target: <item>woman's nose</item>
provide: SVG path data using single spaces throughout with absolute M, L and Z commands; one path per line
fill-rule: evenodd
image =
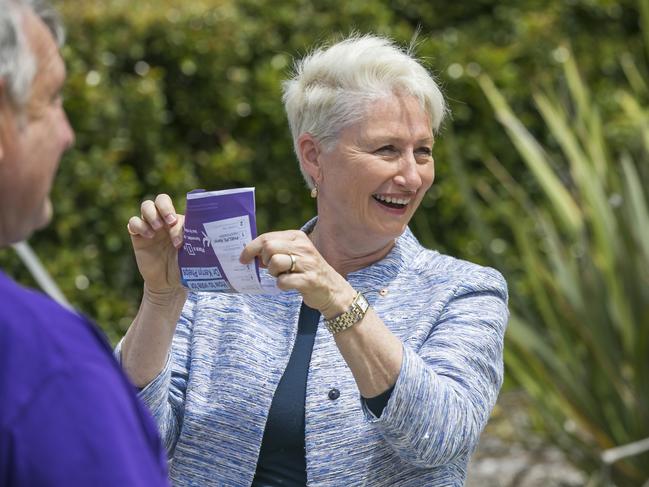
M 399 171 L 394 178 L 395 183 L 403 187 L 408 190 L 414 191 L 418 190 L 422 183 L 422 179 L 418 169 L 418 165 L 415 156 L 411 151 L 408 154 L 401 158 Z

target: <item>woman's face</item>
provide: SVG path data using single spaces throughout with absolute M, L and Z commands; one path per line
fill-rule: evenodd
M 319 219 L 337 231 L 336 235 L 345 235 L 366 239 L 382 245 L 401 235 L 434 179 L 434 163 L 432 155 L 433 137 L 429 117 L 416 98 L 408 95 L 396 95 L 373 101 L 367 108 L 366 116 L 360 121 L 342 130 L 336 146 L 332 150 L 320 154 L 319 160 L 320 164 L 318 207 Z

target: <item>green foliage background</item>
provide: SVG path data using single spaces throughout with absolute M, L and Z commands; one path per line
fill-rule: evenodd
M 193 188 L 218 189 L 247 185 L 257 186 L 258 231 L 297 228 L 315 212 L 297 167 L 280 98 L 281 81 L 288 75 L 293 57 L 305 54 L 311 47 L 353 32 L 387 34 L 407 46 L 419 28 L 416 50 L 440 80 L 453 115 L 444 125 L 435 148 L 436 181 L 411 225 L 425 245 L 473 261 L 496 266 L 505 273 L 518 306 L 533 302 L 532 291 L 521 267 L 513 230 L 491 203 L 466 189 L 494 183 L 484 161 L 496 160 L 514 176 L 531 201 L 542 200 L 542 191 L 496 118 L 476 78 L 486 73 L 507 99 L 513 111 L 549 152 L 559 149 L 556 140 L 539 119 L 531 97 L 534 91 L 553 89 L 560 98 L 570 90 L 563 78 L 563 64 L 571 51 L 602 113 L 604 130 L 613 141 L 639 153 L 642 141 L 635 138 L 611 93 L 628 82 L 632 69 L 640 79 L 648 78 L 637 2 L 629 0 L 521 0 L 452 2 L 409 0 L 281 0 L 195 0 L 189 3 L 176 0 L 57 2 L 68 27 L 66 108 L 77 135 L 76 147 L 64 157 L 53 193 L 55 219 L 49 228 L 35 235 L 30 242 L 73 305 L 95 319 L 114 342 L 123 335 L 137 309 L 142 288 L 125 228 L 128 217 L 139 212 L 139 202 L 160 192 L 169 193 L 181 208 L 184 194 Z M 0 251 L 0 266 L 19 280 L 32 285 L 28 273 L 10 250 Z M 649 182 L 645 158 L 639 172 Z

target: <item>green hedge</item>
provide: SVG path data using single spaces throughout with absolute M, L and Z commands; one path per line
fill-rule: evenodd
M 470 5 L 405 1 L 327 2 L 218 1 L 185 2 L 162 0 L 155 2 L 60 2 L 68 26 L 66 107 L 77 134 L 77 146 L 64 158 L 53 194 L 56 214 L 52 227 L 35 235 L 31 242 L 73 304 L 97 320 L 113 341 L 123 334 L 137 308 L 141 287 L 124 227 L 129 217 L 138 211 L 140 201 L 161 191 L 171 194 L 180 205 L 184 192 L 197 187 L 213 189 L 244 185 L 257 186 L 259 231 L 297 227 L 314 212 L 297 168 L 280 99 L 280 84 L 290 70 L 292 56 L 305 54 L 314 44 L 354 31 L 389 34 L 406 46 L 419 26 L 418 53 L 427 59 L 443 86 L 454 114 L 442 131 L 435 151 L 438 179 L 412 224 L 415 231 L 428 246 L 485 263 L 493 260 L 494 255 L 510 259 L 507 229 L 503 227 L 488 248 L 468 230 L 461 185 L 473 183 L 458 178 L 455 163 L 459 156 L 473 175 L 483 172 L 481 160 L 495 153 L 506 167 L 521 167 L 473 77 L 481 71 L 488 72 L 507 93 L 511 103 L 524 115 L 530 112 L 529 85 L 542 85 L 555 76 L 560 43 L 570 41 L 586 60 L 584 67 L 595 89 L 605 90 L 624 75 L 617 62 L 620 49 L 634 49 L 640 38 L 632 2 L 474 2 Z M 0 253 L 0 265 L 28 284 L 30 278 L 10 251 Z M 498 220 L 496 215 L 486 211 L 482 218 Z M 591 50 L 594 38 L 600 46 L 596 54 Z

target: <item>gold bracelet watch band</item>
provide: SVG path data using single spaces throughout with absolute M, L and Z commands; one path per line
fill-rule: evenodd
M 369 308 L 369 304 L 363 294 L 358 291 L 352 302 L 348 311 L 330 320 L 325 320 L 325 324 L 328 330 L 334 335 L 352 326 L 362 320 Z

